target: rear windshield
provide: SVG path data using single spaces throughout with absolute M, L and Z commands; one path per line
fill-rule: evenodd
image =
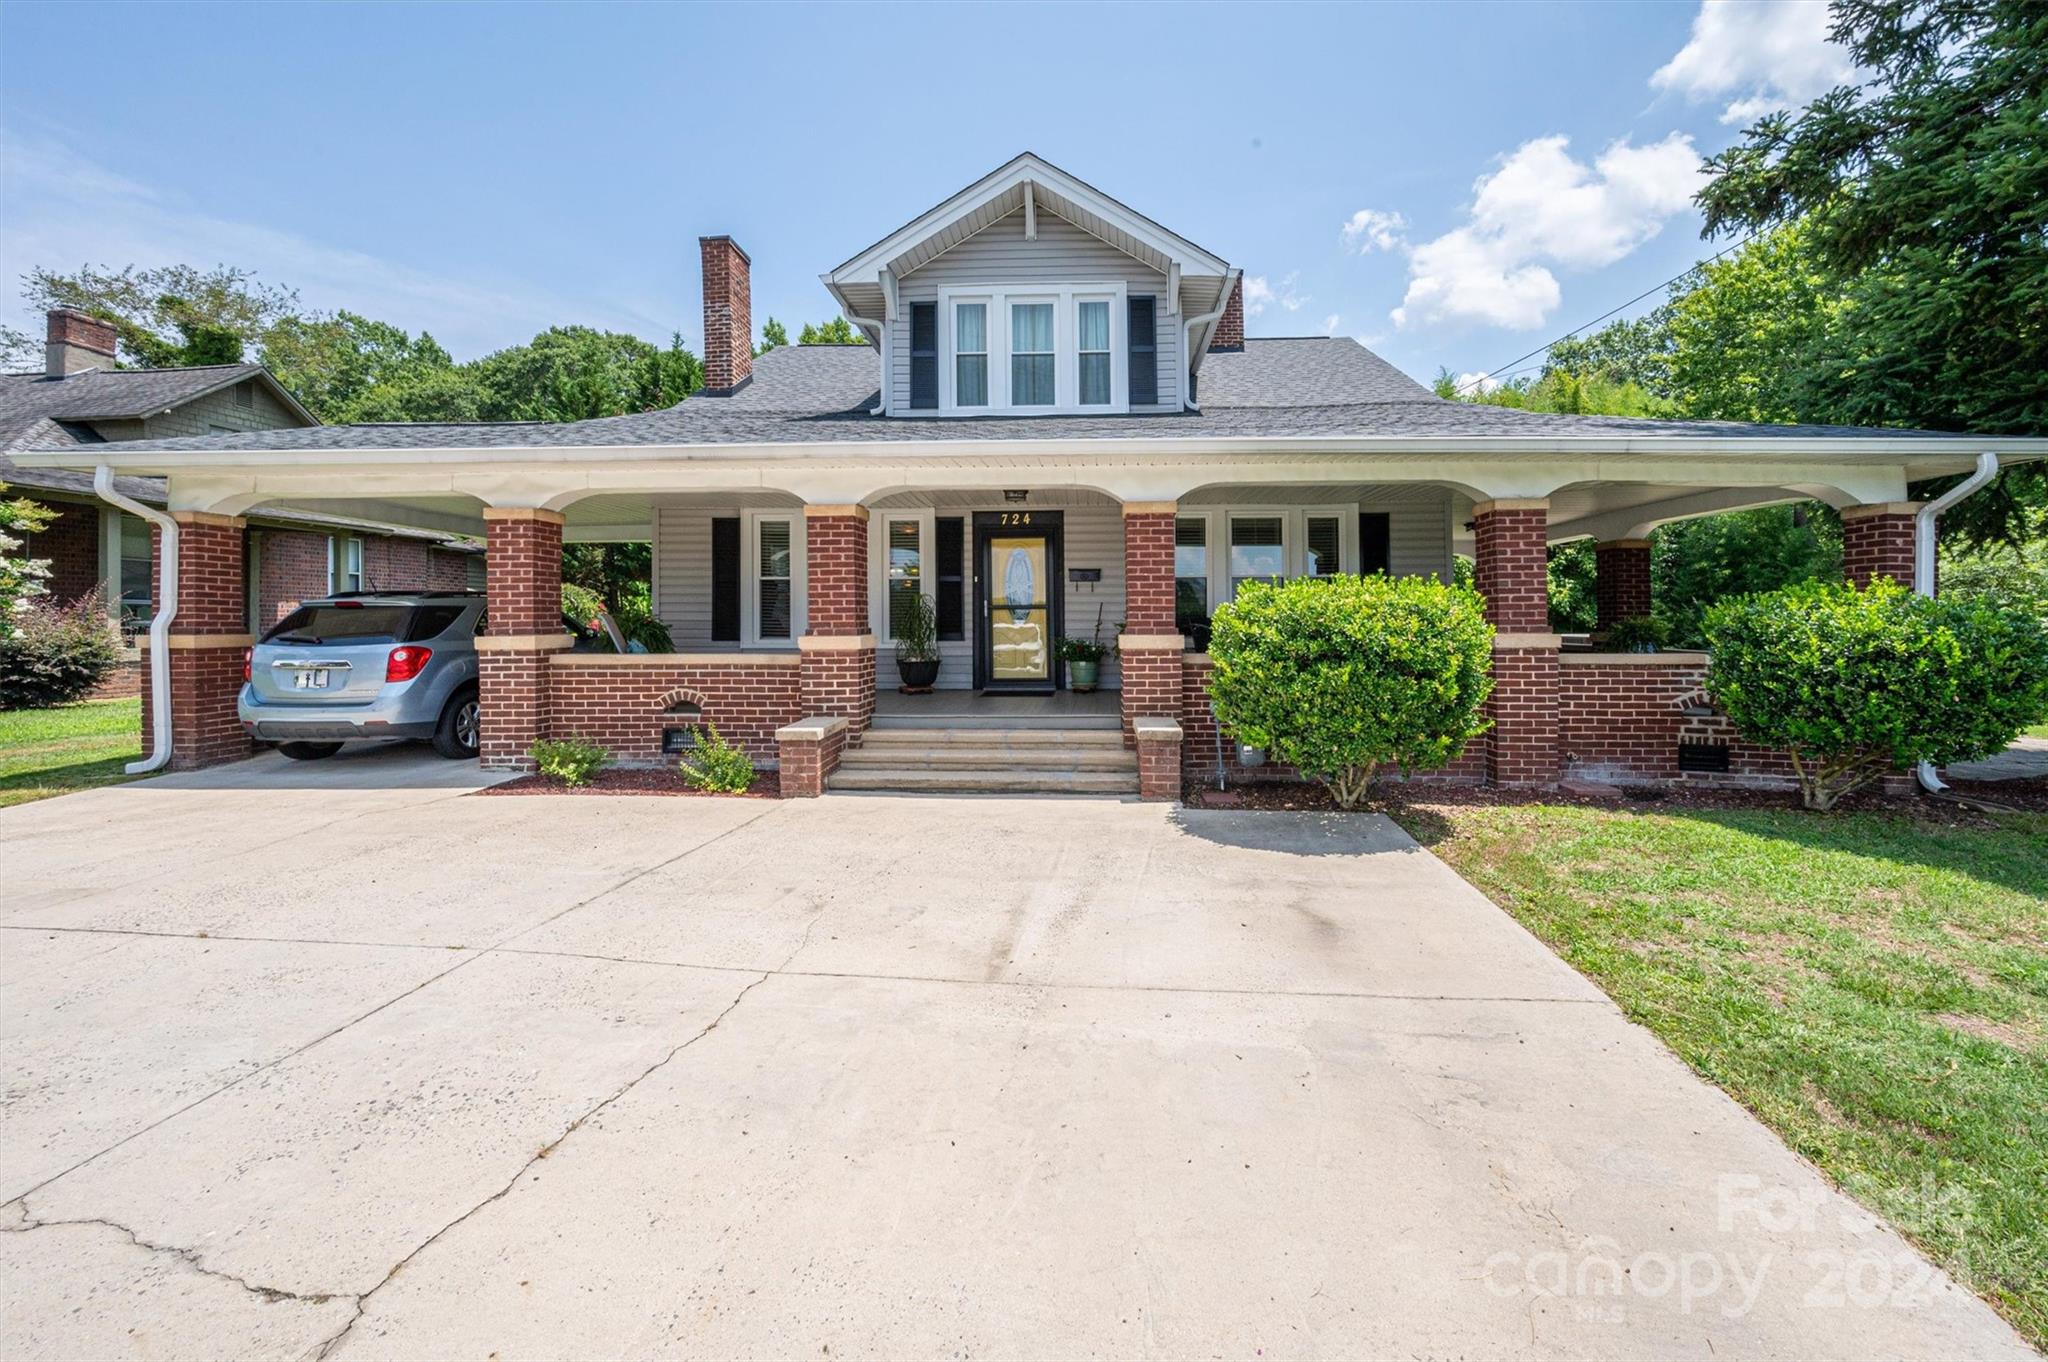
M 405 637 L 405 629 L 414 607 L 407 605 L 349 604 L 306 605 L 293 612 L 265 637 L 263 641 L 299 645 L 334 645 L 396 643 Z

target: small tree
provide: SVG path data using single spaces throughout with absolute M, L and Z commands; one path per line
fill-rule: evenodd
M 2048 713 L 2048 628 L 2029 615 L 1979 600 L 1927 599 L 1882 579 L 1863 590 L 1844 584 L 1811 583 L 1725 601 L 1708 611 L 1705 630 L 1712 653 L 1706 687 L 1745 740 L 1788 751 L 1807 808 L 1824 811 L 1888 771 L 1926 761 L 1942 764 L 1979 757 L 2006 747 L 2021 729 Z
M 1300 580 L 1280 586 L 1249 582 L 1215 615 L 1209 649 L 1214 664 L 1211 691 L 1222 727 L 1328 787 L 1340 806 L 1349 810 L 1363 797 L 1379 765 L 1394 762 L 1407 771 L 1437 769 L 1454 759 L 1488 724 L 1480 711 L 1489 693 L 1492 631 L 1477 592 L 1424 579 L 1377 576 Z
M 11 628 L 17 612 L 29 598 L 43 593 L 49 570 L 47 561 L 16 556 L 24 547 L 26 536 L 43 530 L 56 517 L 49 509 L 29 500 L 8 498 L 4 484 L 0 484 L 0 637 Z

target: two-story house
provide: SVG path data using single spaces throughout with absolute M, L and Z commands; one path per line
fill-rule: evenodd
M 164 477 L 185 538 L 219 548 L 177 617 L 185 641 L 162 660 L 179 678 L 168 740 L 179 764 L 228 759 L 248 749 L 227 725 L 247 636 L 238 551 L 244 520 L 277 503 L 488 536 L 490 608 L 482 678 L 484 764 L 520 768 L 537 737 L 582 734 L 633 760 L 657 761 L 703 719 L 781 770 L 786 794 L 828 787 L 1137 790 L 1161 798 L 1238 760 L 1207 705 L 1206 619 L 1247 580 L 1360 572 L 1449 575 L 1455 554 L 1470 555 L 1496 629 L 1494 725 L 1449 777 L 1545 785 L 1571 770 L 1656 781 L 1709 770 L 1752 779 L 1782 774 L 1777 755 L 1743 748 L 1700 701 L 1701 654 L 1598 654 L 1564 650 L 1547 617 L 1546 545 L 1579 537 L 1598 540 L 1603 621 L 1649 610 L 1648 531 L 1682 517 L 1818 497 L 1842 509 L 1850 574 L 1911 577 L 1917 529 L 1910 482 L 1974 467 L 1982 451 L 2038 459 L 2048 443 L 1897 431 L 1554 416 L 1443 401 L 1350 339 L 1245 337 L 1240 266 L 1029 153 L 1010 161 L 822 274 L 823 286 L 870 344 L 782 348 L 753 359 L 749 255 L 728 236 L 702 237 L 707 390 L 670 410 L 566 424 L 317 427 L 24 455 L 24 462 Z M 652 540 L 655 602 L 677 651 L 625 657 L 571 653 L 555 597 L 563 540 Z M 943 654 L 936 694 L 901 696 L 891 640 L 917 597 L 934 608 Z M 1102 693 L 1072 694 L 1053 650 L 1063 635 L 1117 643 Z

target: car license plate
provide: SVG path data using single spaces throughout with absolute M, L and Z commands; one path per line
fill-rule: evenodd
M 295 673 L 295 688 L 300 689 L 324 689 L 328 687 L 330 671 L 326 669 L 314 669 L 312 670 L 300 670 Z

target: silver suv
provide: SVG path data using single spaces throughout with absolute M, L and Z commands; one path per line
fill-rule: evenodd
M 475 758 L 478 746 L 478 665 L 474 638 L 482 629 L 485 601 L 479 592 L 362 592 L 340 594 L 304 603 L 249 649 L 237 712 L 244 731 L 257 740 L 277 743 L 284 756 L 301 760 L 328 757 L 350 739 L 425 738 L 444 758 Z

